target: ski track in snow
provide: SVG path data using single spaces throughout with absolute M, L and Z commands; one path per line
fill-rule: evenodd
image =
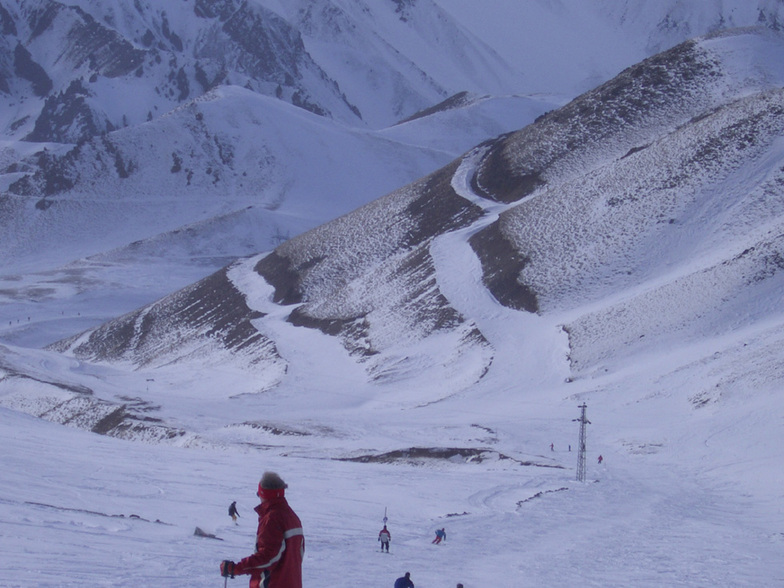
M 459 313 L 474 320 L 497 354 L 494 360 L 503 365 L 515 365 L 520 371 L 518 377 L 532 387 L 548 387 L 568 377 L 568 338 L 557 323 L 532 313 L 511 310 L 498 303 L 483 284 L 481 264 L 469 243 L 470 237 L 496 221 L 500 213 L 511 206 L 489 201 L 479 196 L 471 189 L 470 182 L 486 150 L 480 147 L 465 157 L 454 174 L 451 185 L 458 195 L 479 206 L 485 211 L 485 215 L 468 227 L 439 236 L 431 244 L 430 252 L 434 261 L 439 289 Z

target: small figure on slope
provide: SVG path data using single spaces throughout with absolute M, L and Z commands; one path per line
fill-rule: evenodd
M 410 579 L 410 572 L 406 572 L 404 576 L 399 578 L 395 581 L 394 588 L 415 588 L 414 583 Z
M 381 551 L 389 553 L 389 545 L 391 538 L 391 536 L 385 524 L 379 534 L 378 539 L 381 543 Z
M 599 455 L 598 459 L 598 463 L 600 464 L 603 462 L 603 458 L 602 455 Z
M 236 525 L 238 524 L 236 519 L 240 516 L 237 509 L 236 505 L 236 501 L 233 501 L 228 509 L 228 513 Z
M 444 527 L 435 531 L 436 536 L 432 543 L 435 544 L 440 544 L 442 540 L 446 540 L 446 535 Z
M 255 508 L 259 519 L 254 553 L 238 562 L 226 560 L 220 564 L 221 575 L 225 577 L 246 574 L 250 575 L 250 588 L 302 588 L 302 563 L 305 546 L 304 534 L 300 520 L 288 504 L 284 496 L 287 485 L 275 472 L 265 472 L 259 484 L 257 495 L 262 503 Z

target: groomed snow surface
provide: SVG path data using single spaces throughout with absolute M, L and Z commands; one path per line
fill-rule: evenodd
M 270 448 L 249 446 L 240 430 L 222 447 L 183 447 L 127 442 L 53 424 L 7 409 L 0 409 L 0 442 L 4 448 L 0 484 L 0 586 L 219 586 L 218 561 L 250 555 L 254 539 L 254 492 L 262 470 L 278 470 L 289 483 L 288 499 L 303 521 L 307 539 L 305 586 L 386 587 L 408 570 L 418 587 L 491 586 L 775 586 L 784 581 L 780 564 L 784 542 L 781 520 L 780 413 L 775 390 L 735 390 L 728 399 L 697 409 L 687 399 L 689 385 L 707 375 L 712 366 L 703 365 L 659 382 L 656 377 L 628 378 L 618 385 L 581 397 L 568 397 L 569 387 L 521 396 L 517 386 L 493 390 L 481 387 L 469 396 L 418 409 L 379 398 L 371 403 L 349 385 L 319 381 L 287 402 L 301 404 L 301 421 L 285 420 L 313 436 L 269 436 Z M 318 451 L 323 437 L 334 454 L 366 454 L 377 449 L 416 446 L 492 447 L 531 466 L 487 456 L 489 460 L 470 464 L 461 459 L 383 464 L 334 461 Z M 588 480 L 575 482 L 578 403 L 588 401 Z M 333 393 L 355 407 L 317 413 L 305 408 Z M 386 508 L 392 537 L 391 555 L 379 553 L 376 539 Z M 440 546 L 430 545 L 436 528 L 445 527 L 448 540 Z M 226 510 L 237 499 L 241 517 L 233 526 Z M 223 540 L 193 536 L 197 526 Z M 229 582 L 244 587 L 246 577 Z

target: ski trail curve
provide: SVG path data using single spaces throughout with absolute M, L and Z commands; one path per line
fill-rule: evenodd
M 568 353 L 568 337 L 556 320 L 551 317 L 510 309 L 499 303 L 484 284 L 481 263 L 468 241 L 473 235 L 498 220 L 500 214 L 515 204 L 503 204 L 487 200 L 474 192 L 471 187 L 471 180 L 487 148 L 479 148 L 466 155 L 453 176 L 451 184 L 458 195 L 483 209 L 486 213 L 470 226 L 438 236 L 431 242 L 430 253 L 434 264 L 437 283 L 441 292 L 461 315 L 474 322 L 494 349 L 493 365 L 518 365 L 517 375 L 519 383 L 548 388 L 562 383 L 569 376 Z

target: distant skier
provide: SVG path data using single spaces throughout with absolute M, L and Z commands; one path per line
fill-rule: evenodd
M 551 443 L 550 448 L 551 451 L 554 451 L 554 445 L 555 444 Z
M 410 572 L 406 572 L 404 576 L 399 578 L 395 581 L 394 588 L 415 588 L 414 583 L 410 579 Z
M 236 501 L 232 502 L 228 510 L 229 515 L 235 523 L 236 526 L 237 524 L 237 518 L 240 516 L 237 509 L 236 505 Z
M 603 458 L 602 455 L 599 455 L 598 459 L 598 463 L 600 464 L 603 462 Z
M 446 540 L 446 535 L 444 527 L 435 531 L 436 536 L 432 543 L 435 544 L 440 544 L 442 540 Z
M 379 534 L 378 539 L 381 543 L 381 551 L 389 553 L 389 544 L 391 539 L 391 535 L 385 524 Z

